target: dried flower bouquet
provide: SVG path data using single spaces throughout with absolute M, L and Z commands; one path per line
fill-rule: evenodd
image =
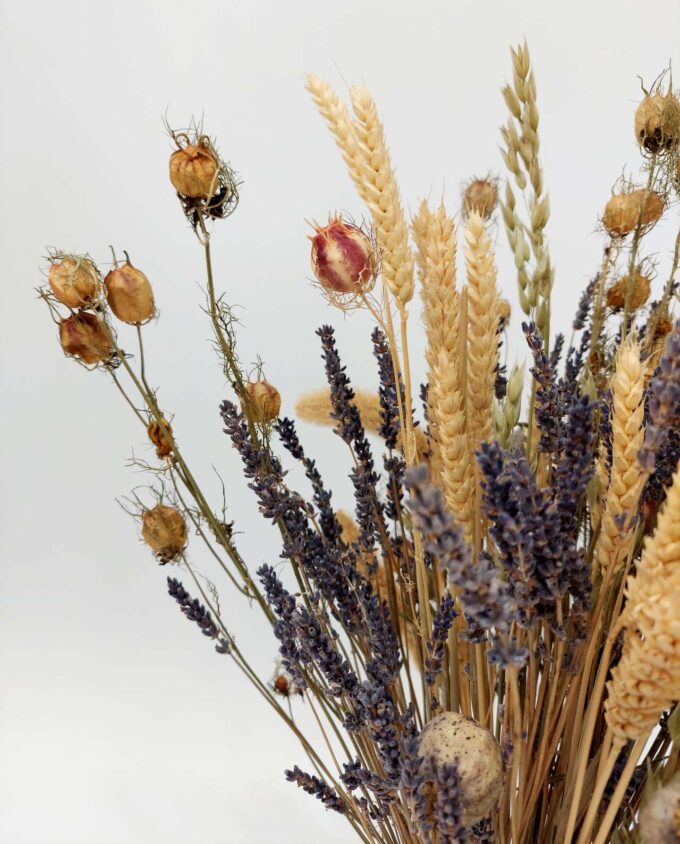
M 247 678 L 300 742 L 306 765 L 286 770 L 286 777 L 346 819 L 362 842 L 680 842 L 680 412 L 680 322 L 674 323 L 680 238 L 676 238 L 670 273 L 656 281 L 644 236 L 668 210 L 679 189 L 680 105 L 665 74 L 645 94 L 634 116 L 643 177 L 639 184 L 620 180 L 602 211 L 602 263 L 580 298 L 570 341 L 550 333 L 553 269 L 546 232 L 550 210 L 540 159 L 536 86 L 526 45 L 512 51 L 512 82 L 502 89 L 509 116 L 501 131 L 507 176 L 501 202 L 497 179 L 475 179 L 466 186 L 461 221 L 423 201 L 413 220 L 407 220 L 375 103 L 364 86 L 351 88 L 351 110 L 328 84 L 311 75 L 306 86 L 341 152 L 371 223 L 359 226 L 338 216 L 313 231 L 310 260 L 320 290 L 338 310 L 367 309 L 375 320 L 371 341 L 381 384 L 378 395 L 352 390 L 330 325 L 318 329 L 328 387 L 299 399 L 299 418 L 329 425 L 348 447 L 355 513 L 339 510 L 290 418 L 280 418 L 280 393 L 263 375 L 250 381 L 238 359 L 233 313 L 215 288 L 211 256 L 212 227 L 237 209 L 239 182 L 202 131 L 171 132 L 170 180 L 206 258 L 208 312 L 231 394 L 219 407 L 224 432 L 240 457 L 248 489 L 281 536 L 281 560 L 254 571 L 239 551 L 233 524 L 207 500 L 148 377 L 143 346 L 156 311 L 151 283 L 126 254 L 104 277 L 89 256 L 51 253 L 48 286 L 39 291 L 58 325 L 62 350 L 88 368 L 101 370 L 116 386 L 156 448 L 154 501 L 135 500 L 143 538 L 161 564 L 175 567 L 166 587 L 182 611 Z M 258 675 L 221 613 L 217 587 L 197 572 L 208 558 L 230 589 L 264 615 L 281 662 L 274 680 Z M 532 377 L 519 365 L 507 373 L 500 352 L 511 309 L 498 290 L 491 226 L 500 213 L 514 259 Z M 408 336 L 421 311 L 427 337 L 427 384 L 412 382 Z M 312 497 L 289 487 L 281 451 L 303 466 Z M 136 353 L 123 352 L 120 323 L 131 327 Z M 305 733 L 298 724 L 300 708 L 314 715 L 315 734 Z

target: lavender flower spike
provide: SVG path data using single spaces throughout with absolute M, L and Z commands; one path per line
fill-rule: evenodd
M 284 771 L 286 778 L 289 782 L 294 782 L 306 792 L 315 796 L 322 801 L 327 809 L 332 809 L 344 815 L 347 811 L 344 802 L 334 790 L 318 777 L 303 772 L 297 765 L 291 770 Z
M 670 428 L 680 420 L 680 319 L 675 325 L 672 334 L 668 337 L 665 351 L 658 368 L 648 387 L 648 406 L 649 420 L 646 430 L 644 444 L 638 455 L 638 460 L 643 470 L 650 473 L 654 470 L 657 454 L 668 438 Z
M 446 572 L 449 586 L 456 589 L 461 601 L 469 628 L 469 635 L 478 638 L 485 631 L 495 643 L 499 633 L 506 634 L 516 614 L 516 609 L 506 584 L 501 578 L 497 569 L 488 558 L 482 557 L 476 564 L 472 563 L 471 549 L 464 541 L 461 530 L 445 507 L 442 493 L 429 480 L 427 466 L 420 465 L 411 468 L 406 472 L 405 482 L 411 493 L 411 508 L 416 526 L 423 534 L 423 545 L 426 552 L 438 560 L 442 570 Z M 503 648 L 494 647 L 494 658 L 503 660 Z M 518 659 L 518 654 L 513 653 L 513 659 Z
M 192 599 L 179 580 L 168 576 L 167 581 L 169 594 L 177 601 L 186 617 L 197 624 L 205 636 L 218 641 L 214 648 L 220 654 L 228 654 L 231 649 L 230 643 L 225 637 L 220 635 L 219 630 L 210 613 L 198 599 Z

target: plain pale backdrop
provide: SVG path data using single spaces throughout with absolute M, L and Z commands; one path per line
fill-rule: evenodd
M 277 559 L 276 537 L 261 522 L 222 432 L 216 408 L 226 393 L 201 309 L 202 255 L 167 182 L 168 143 L 161 116 L 180 126 L 198 115 L 244 180 L 241 207 L 213 236 L 218 285 L 241 310 L 240 356 L 248 364 L 260 354 L 289 414 L 299 393 L 323 383 L 315 328 L 325 320 L 337 326 L 340 349 L 357 386 L 376 385 L 369 343 L 370 321 L 361 314 L 346 319 L 328 308 L 309 282 L 307 223 L 337 209 L 363 215 L 337 150 L 303 89 L 304 72 L 313 70 L 340 87 L 364 80 L 379 103 L 406 205 L 411 211 L 425 195 L 458 209 L 461 182 L 475 173 L 501 172 L 498 126 L 506 117 L 498 86 L 511 75 L 508 45 L 527 37 L 535 64 L 545 176 L 553 209 L 548 231 L 556 271 L 555 327 L 566 328 L 580 290 L 596 269 L 601 246 L 596 219 L 626 161 L 635 175 L 639 162 L 631 125 L 641 76 L 649 82 L 678 52 L 678 0 L 574 0 L 570 3 L 409 0 L 322 2 L 152 2 L 17 2 L 2 2 L 0 244 L 2 365 L 0 639 L 0 841 L 7 844 L 174 844 L 350 841 L 349 826 L 284 780 L 283 769 L 306 761 L 303 752 L 226 659 L 216 655 L 165 594 L 164 575 L 140 541 L 135 525 L 114 502 L 146 478 L 126 463 L 132 454 L 153 458 L 145 437 L 104 375 L 85 371 L 63 357 L 45 309 L 35 300 L 47 246 L 89 253 L 106 266 L 109 243 L 127 250 L 152 281 L 162 317 L 145 330 L 151 375 L 191 464 L 213 494 L 219 489 L 212 465 L 223 475 L 243 554 L 254 566 Z M 276 643 L 259 618 L 224 589 L 225 618 L 258 669 L 267 676 L 274 670 Z M 346 457 L 330 433 L 301 425 L 305 446 L 334 484 L 338 504 L 350 504 Z M 497 231 L 501 286 L 514 302 L 514 278 L 503 232 Z M 651 242 L 663 275 L 672 234 L 667 222 Z M 525 357 L 515 313 L 509 360 Z M 423 350 L 416 307 L 412 321 L 414 356 Z M 211 570 L 196 539 L 192 555 L 197 567 Z

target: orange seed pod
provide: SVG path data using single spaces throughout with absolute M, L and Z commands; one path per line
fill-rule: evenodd
M 650 279 L 637 271 L 631 275 L 627 275 L 620 278 L 607 290 L 607 302 L 610 307 L 617 310 L 625 307 L 626 297 L 629 294 L 629 306 L 630 310 L 635 311 L 647 302 L 649 297 L 651 288 Z M 630 284 L 630 294 L 627 293 Z
M 244 386 L 249 399 L 255 421 L 261 424 L 266 424 L 272 422 L 279 414 L 281 406 L 281 398 L 277 389 L 265 379 L 253 382 L 249 382 Z
M 661 216 L 664 210 L 664 200 L 656 191 L 649 191 L 645 200 L 645 190 L 640 189 L 633 191 L 613 195 L 606 205 L 603 220 L 604 226 L 613 237 L 622 237 L 634 230 L 638 224 L 638 219 L 643 227 L 655 223 Z
M 115 316 L 123 322 L 130 324 L 140 324 L 146 322 L 154 315 L 155 307 L 151 286 L 145 274 L 127 262 L 121 266 L 115 268 L 108 273 L 104 281 L 107 300 Z
M 56 298 L 62 303 L 71 308 L 78 308 L 85 307 L 93 302 L 96 298 L 99 287 L 99 278 L 93 263 L 87 259 L 74 256 L 66 256 L 51 265 L 49 273 L 49 284 Z
M 160 459 L 171 456 L 173 451 L 172 438 L 172 428 L 168 422 L 164 419 L 165 430 L 159 422 L 152 420 L 147 427 L 148 436 L 151 441 L 156 447 L 156 454 Z
M 676 145 L 680 139 L 680 104 L 674 94 L 670 92 L 666 95 L 658 92 L 644 98 L 637 108 L 635 116 L 635 132 L 637 141 L 648 151 L 654 153 L 669 149 Z
M 201 199 L 208 199 L 216 193 L 218 186 L 218 163 L 214 154 L 207 146 L 200 144 L 191 144 L 176 151 L 171 155 L 169 166 L 170 181 L 177 192 L 187 197 Z
M 496 206 L 498 199 L 498 192 L 495 183 L 489 179 L 475 179 L 469 184 L 465 190 L 463 199 L 465 212 L 475 210 L 484 219 L 488 219 L 491 215 Z
M 159 504 L 144 513 L 142 519 L 142 536 L 147 545 L 152 549 L 162 563 L 167 563 L 177 558 L 185 548 L 188 540 L 186 523 L 181 512 L 173 506 Z
M 62 320 L 59 327 L 59 334 L 60 342 L 65 353 L 79 359 L 84 363 L 90 365 L 105 361 L 110 357 L 112 350 L 111 343 L 102 320 L 93 313 L 84 312 L 75 314 Z

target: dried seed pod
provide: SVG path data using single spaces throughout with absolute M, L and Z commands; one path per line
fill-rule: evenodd
M 142 519 L 142 535 L 145 542 L 154 552 L 161 563 L 167 563 L 177 558 L 185 548 L 188 540 L 186 522 L 181 512 L 173 506 L 159 504 L 144 513 Z
M 511 306 L 509 302 L 504 299 L 499 299 L 499 314 L 505 325 L 509 321 L 511 314 Z
M 640 811 L 638 831 L 640 835 L 641 844 L 680 844 L 680 776 L 676 775 L 670 782 L 653 792 Z
M 151 441 L 156 447 L 156 453 L 159 458 L 165 458 L 171 456 L 173 452 L 172 429 L 169 423 L 163 418 L 164 427 L 158 422 L 152 419 L 147 428 L 148 436 Z
M 338 293 L 359 293 L 372 279 L 376 273 L 376 266 L 374 250 L 370 240 L 362 230 L 355 226 L 347 223 L 338 217 L 331 220 L 326 227 L 315 227 L 315 234 L 312 238 L 311 261 L 313 271 L 320 284 L 327 290 Z
M 253 382 L 246 383 L 245 387 L 250 403 L 255 421 L 261 424 L 266 424 L 271 422 L 278 417 L 281 406 L 281 397 L 277 389 L 265 379 Z
M 629 307 L 632 312 L 644 305 L 649 298 L 651 287 L 650 279 L 638 271 L 634 271 L 631 275 L 627 275 L 620 278 L 607 290 L 607 302 L 610 307 L 617 310 L 625 307 L 626 297 L 629 294 Z M 630 293 L 627 292 L 630 284 Z
M 140 324 L 146 322 L 153 316 L 155 309 L 152 288 L 145 274 L 131 265 L 129 261 L 120 266 L 115 268 L 108 273 L 104 281 L 107 300 L 112 311 L 118 319 L 129 324 Z
M 634 230 L 637 226 L 639 219 L 642 226 L 647 226 L 656 222 L 664 212 L 664 199 L 660 194 L 654 191 L 648 191 L 646 199 L 644 188 L 614 195 L 607 203 L 603 218 L 604 226 L 612 237 L 622 237 Z
M 464 192 L 463 199 L 463 208 L 466 214 L 470 211 L 475 210 L 484 219 L 488 219 L 494 211 L 498 201 L 498 192 L 496 183 L 492 179 L 487 178 L 483 179 L 475 179 L 469 183 Z
M 637 141 L 648 151 L 654 153 L 670 149 L 678 144 L 680 137 L 680 104 L 672 92 L 665 95 L 658 92 L 646 96 L 638 106 L 635 116 L 635 132 Z
M 462 821 L 466 827 L 477 823 L 492 813 L 500 797 L 503 775 L 502 759 L 499 746 L 491 733 L 475 722 L 456 712 L 443 712 L 433 718 L 425 727 L 419 737 L 419 756 L 431 760 L 435 766 L 456 762 L 461 785 Z
M 112 346 L 105 326 L 101 319 L 92 313 L 82 312 L 61 320 L 59 328 L 59 336 L 62 347 L 66 354 L 78 358 L 86 364 L 91 365 L 105 361 L 111 356 Z
M 661 315 L 658 319 L 654 328 L 654 339 L 664 337 L 672 331 L 673 327 L 673 322 L 668 315 Z
M 66 256 L 51 265 L 49 273 L 49 284 L 56 298 L 65 305 L 73 309 L 89 306 L 97 297 L 99 286 L 99 279 L 96 269 L 90 260 L 76 256 Z
M 170 181 L 177 192 L 187 197 L 199 199 L 208 199 L 215 194 L 218 188 L 218 175 L 219 165 L 214 153 L 206 146 L 202 144 L 190 144 L 176 151 L 171 155 L 169 165 Z

